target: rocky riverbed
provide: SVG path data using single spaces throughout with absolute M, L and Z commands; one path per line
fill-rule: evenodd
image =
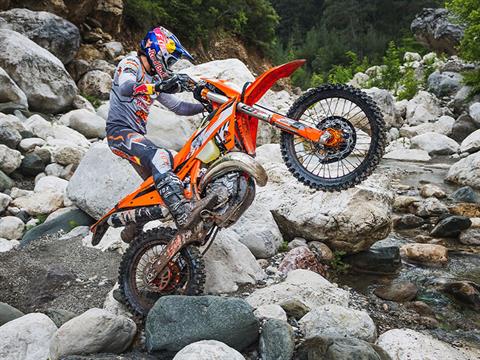
M 363 183 L 342 193 L 322 193 L 306 188 L 291 176 L 280 157 L 277 132 L 267 125 L 259 128 L 257 159 L 270 175 L 268 185 L 257 189 L 256 201 L 235 226 L 220 232 L 205 257 L 206 273 L 205 296 L 161 298 L 144 321 L 135 317 L 113 297 L 120 258 L 128 245 L 119 239 L 120 229 L 110 229 L 98 246 L 92 248 L 89 226 L 125 195 L 137 188 L 141 181 L 128 163 L 112 154 L 104 141 L 110 82 L 116 64 L 128 52 L 104 30 L 117 28 L 120 8 L 116 1 L 101 3 L 109 21 L 88 16 L 88 7 L 74 15 L 70 6 L 52 10 L 82 24 L 78 26 L 52 13 L 17 9 L 0 12 L 0 223 L 0 359 L 225 359 L 468 359 L 480 359 L 480 200 L 480 99 L 467 97 L 469 89 L 463 85 L 461 71 L 474 67 L 455 56 L 444 59 L 433 54 L 405 53 L 405 65 L 413 67 L 419 79 L 433 66 L 427 85 L 413 99 L 398 101 L 390 91 L 374 88 L 364 90 L 379 104 L 388 127 L 389 144 L 379 169 Z M 157 144 L 177 151 L 197 127 L 203 116 L 178 118 L 156 103 L 149 118 L 149 136 Z M 181 61 L 176 69 L 197 78 L 201 76 L 224 79 L 240 86 L 255 78 L 250 69 L 236 58 L 196 65 Z M 285 113 L 299 94 L 284 90 L 268 93 L 261 102 L 273 110 Z M 351 85 L 361 88 L 380 70 L 376 66 L 354 76 Z M 429 26 L 417 26 L 427 40 Z M 193 101 L 189 93 L 179 95 Z

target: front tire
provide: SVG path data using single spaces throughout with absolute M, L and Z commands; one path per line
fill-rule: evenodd
M 327 148 L 286 132 L 282 132 L 280 144 L 283 159 L 290 172 L 302 183 L 317 190 L 330 191 L 341 191 L 357 185 L 368 177 L 375 169 L 383 156 L 386 144 L 386 126 L 381 113 L 375 102 L 365 93 L 351 86 L 327 84 L 310 90 L 296 100 L 287 113 L 287 117 L 297 120 L 320 129 L 333 128 L 342 133 L 347 135 L 337 147 Z

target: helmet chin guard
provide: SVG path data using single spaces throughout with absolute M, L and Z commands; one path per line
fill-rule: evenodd
M 181 44 L 177 37 L 168 30 L 162 27 L 156 27 L 147 33 L 146 37 L 141 41 L 140 46 L 141 50 L 146 56 L 150 65 L 156 74 L 162 78 L 166 78 L 170 76 L 170 68 L 181 58 L 185 58 L 192 62 L 195 61 L 191 55 Z

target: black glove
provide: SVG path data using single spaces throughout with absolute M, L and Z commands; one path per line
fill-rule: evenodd
M 180 80 L 177 75 L 173 75 L 173 76 L 167 79 L 162 80 L 155 83 L 155 90 L 156 92 L 160 92 L 172 94 L 182 91 L 182 88 Z

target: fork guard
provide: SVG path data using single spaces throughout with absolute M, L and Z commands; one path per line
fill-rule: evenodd
M 207 184 L 215 178 L 232 171 L 244 171 L 254 178 L 258 186 L 262 187 L 266 185 L 268 180 L 268 176 L 264 168 L 252 157 L 244 153 L 238 152 L 233 152 L 226 155 L 213 163 L 201 180 L 198 187 L 200 194 L 204 191 Z

